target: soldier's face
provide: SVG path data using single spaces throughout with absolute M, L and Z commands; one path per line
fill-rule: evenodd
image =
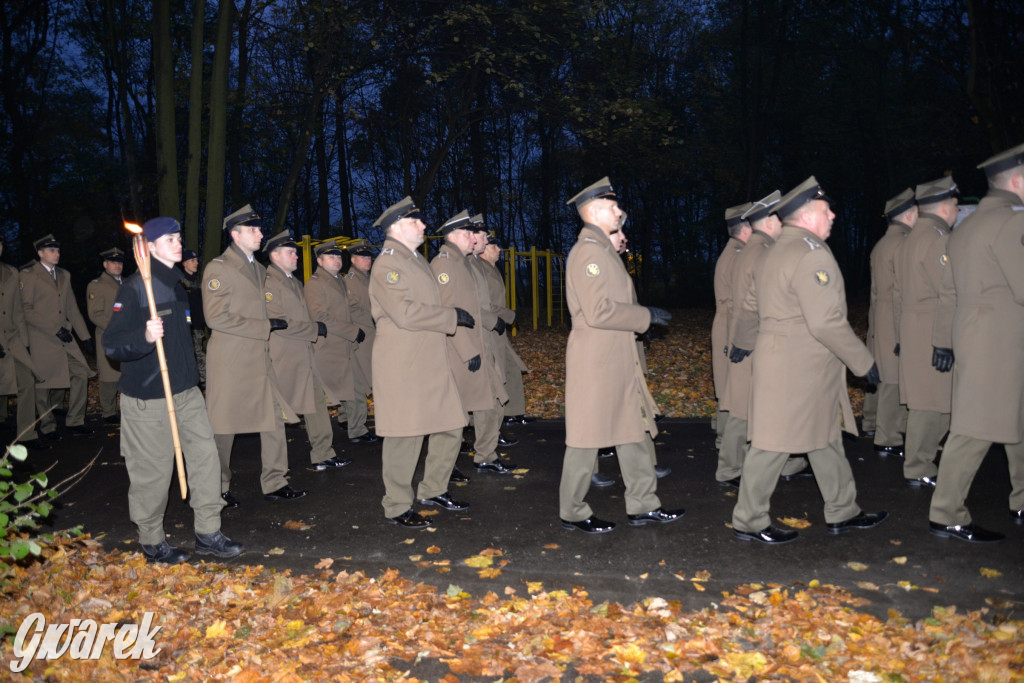
M 193 258 L 182 262 L 183 270 L 189 275 L 194 275 L 198 270 L 198 258 Z
M 400 220 L 393 224 L 390 229 L 393 235 L 402 243 L 409 248 L 414 249 L 421 245 L 424 240 L 424 234 L 426 227 L 421 219 L 412 217 L 407 217 Z
M 298 259 L 298 251 L 293 247 L 280 247 L 271 251 L 270 260 L 283 271 L 288 274 L 292 273 L 297 269 Z
M 501 250 L 496 244 L 488 244 L 482 253 L 483 257 L 489 262 L 493 264 L 497 263 L 500 256 Z
M 317 258 L 319 266 L 323 268 L 331 274 L 336 276 L 340 271 L 342 267 L 342 257 L 338 254 L 323 254 Z
M 55 267 L 58 263 L 60 258 L 60 249 L 55 247 L 47 247 L 37 251 L 38 256 L 40 261 L 51 268 Z
M 148 242 L 150 254 L 165 265 L 170 266 L 181 261 L 182 250 L 183 252 L 181 233 L 177 232 L 164 235 L 153 241 Z
M 238 247 L 250 255 L 258 251 L 263 237 L 260 226 L 248 225 L 241 225 L 232 231 L 232 237 Z
M 627 239 L 622 228 L 616 228 L 608 235 L 617 253 L 621 254 L 625 252 L 627 243 Z
M 808 221 L 810 222 L 809 229 L 820 237 L 825 241 L 829 237 L 835 216 L 830 207 L 829 203 L 823 200 L 813 200 L 807 210 L 806 215 Z
M 110 276 L 117 277 L 121 275 L 123 271 L 123 263 L 116 261 L 104 261 L 103 264 L 104 269 Z
M 476 242 L 475 233 L 464 229 L 455 229 L 447 237 L 448 241 L 461 251 L 465 255 L 473 253 Z
M 351 262 L 352 266 L 363 272 L 368 272 L 372 265 L 372 257 L 361 255 L 351 255 Z

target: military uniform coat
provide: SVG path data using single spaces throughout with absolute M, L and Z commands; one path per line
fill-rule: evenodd
M 871 283 L 869 311 L 869 348 L 878 366 L 879 375 L 883 383 L 897 384 L 899 380 L 899 357 L 895 355 L 894 350 L 898 338 L 896 332 L 894 308 L 894 292 L 896 287 L 895 270 L 895 257 L 912 228 L 901 222 L 892 222 L 885 233 L 872 250 L 870 257 Z
M 0 343 L 3 347 L 4 357 L 0 359 L 0 396 L 17 393 L 15 358 L 30 369 L 34 367 L 26 348 L 28 344 L 28 331 L 25 321 L 22 303 L 20 279 L 18 269 L 8 264 L 0 263 Z
M 242 252 L 232 244 L 221 255 L 208 263 L 203 272 L 203 303 L 205 319 L 212 332 L 207 351 L 207 405 L 214 434 L 229 434 L 276 431 L 274 404 L 276 400 L 286 423 L 299 420 L 281 394 L 271 363 L 269 349 L 270 325 L 266 309 L 265 268 L 257 262 L 250 263 Z
M 482 300 L 476 277 L 471 270 L 470 256 L 465 256 L 453 245 L 445 243 L 429 265 L 437 281 L 442 305 L 465 309 L 475 320 L 474 328 L 458 327 L 453 335 L 447 338 L 449 359 L 465 411 L 490 410 L 494 408 L 496 398 L 502 403 L 507 402 L 508 396 L 504 389 L 504 370 L 498 368 L 492 342 L 488 339 L 492 334 L 489 328 L 496 325 L 496 316 L 493 312 L 485 313 L 481 305 Z M 468 367 L 469 360 L 479 355 L 482 363 L 477 371 L 471 372 Z
M 521 372 L 529 372 L 529 369 L 515 350 L 511 342 L 511 326 L 516 317 L 515 311 L 506 307 L 506 293 L 505 284 L 497 265 L 481 260 L 481 270 L 486 274 L 492 307 L 505 322 L 509 326 L 499 344 L 499 352 L 503 354 L 506 359 L 511 359 Z
M 88 368 L 86 360 L 76 341 L 62 342 L 56 335 L 61 327 L 76 333 L 81 340 L 91 339 L 88 328 L 75 300 L 68 271 L 57 267 L 57 280 L 37 261 L 22 269 L 20 273 L 23 308 L 28 330 L 28 344 L 36 374 L 40 380 L 36 388 L 58 389 L 71 387 L 68 357 L 73 356 Z M 89 378 L 96 375 L 90 371 Z
M 411 437 L 450 431 L 464 427 L 468 421 L 448 359 L 447 336 L 456 334 L 457 316 L 453 308 L 443 305 L 435 276 L 424 258 L 397 241 L 387 238 L 371 270 L 369 288 L 372 314 L 378 329 L 373 352 L 374 401 L 376 432 L 384 437 Z
M 483 336 L 487 352 L 493 356 L 502 387 L 506 380 L 505 361 L 506 355 L 505 351 L 504 332 L 500 335 L 493 329 L 497 326 L 499 317 L 505 318 L 515 314 L 505 307 L 503 298 L 499 306 L 495 306 L 495 295 L 491 291 L 491 282 L 488 276 L 488 271 L 493 270 L 492 266 L 478 255 L 466 256 L 469 268 L 474 277 L 481 301 L 481 312 L 484 327 Z M 503 403 L 508 401 L 506 391 L 506 398 Z
M 942 313 L 938 318 L 933 340 L 935 346 L 954 349 L 952 414 L 950 432 L 997 443 L 1014 444 L 1024 440 L 1024 206 L 1015 194 L 991 188 L 977 208 L 948 238 L 947 253 L 951 271 L 943 281 Z M 955 313 L 949 315 L 955 302 Z
M 89 283 L 87 287 L 87 315 L 96 327 L 95 331 L 97 368 L 100 382 L 115 382 L 119 380 L 121 375 L 118 362 L 110 360 L 103 351 L 102 340 L 103 333 L 109 325 L 120 282 L 109 274 L 105 272 Z
M 366 387 L 372 390 L 372 351 L 376 334 L 375 326 L 370 308 L 369 293 L 369 273 L 365 273 L 357 268 L 351 266 L 348 273 L 344 276 L 351 310 L 350 314 L 351 320 L 363 330 L 366 336 L 364 340 L 357 345 L 355 352 L 355 358 L 356 366 L 363 376 Z
M 314 357 L 320 371 L 324 390 L 330 404 L 355 400 L 354 359 L 357 345 L 356 340 L 360 327 L 351 319 L 351 308 L 344 279 L 340 275 L 336 277 L 320 267 L 305 284 L 305 298 L 309 313 L 314 321 L 324 322 L 327 328 L 327 336 L 318 340 L 314 346 Z
M 844 280 L 830 249 L 820 238 L 803 228 L 785 224 L 777 242 L 761 259 L 755 272 L 759 319 L 759 329 L 753 359 L 749 429 L 752 446 L 769 452 L 803 453 L 824 448 L 840 439 L 840 416 L 847 431 L 856 432 L 846 386 L 846 366 L 858 376 L 864 376 L 875 362 L 866 346 L 856 335 L 848 322 Z
M 729 318 L 733 304 L 732 285 L 732 270 L 736 259 L 745 244 L 737 238 L 731 237 L 716 263 L 713 280 L 716 309 L 712 325 L 711 346 L 713 377 L 716 398 L 722 398 L 726 390 L 725 384 L 730 362 L 728 358 Z
M 643 375 L 635 337 L 650 327 L 650 313 L 646 307 L 637 304 L 632 280 L 607 236 L 596 226 L 585 224 L 568 256 L 566 268 L 567 301 L 572 320 L 572 329 L 567 342 L 565 402 L 567 446 L 587 449 L 644 442 L 648 431 L 652 438 L 658 434 L 654 419 L 657 409 Z
M 949 413 L 951 409 L 952 380 L 951 373 L 940 373 L 932 365 L 932 333 L 939 305 L 939 295 L 943 272 L 946 268 L 946 243 L 950 231 L 948 225 L 935 214 L 922 213 L 897 253 L 898 287 L 894 301 L 894 314 L 899 331 L 900 354 L 899 377 L 901 402 L 906 404 L 909 409 Z
M 318 327 L 309 314 L 303 292 L 303 286 L 295 276 L 290 277 L 274 264 L 270 264 L 266 271 L 265 288 L 267 301 L 266 305 L 268 317 L 287 320 L 288 325 L 286 329 L 273 332 L 270 336 L 269 344 L 271 361 L 280 390 L 291 409 L 298 414 L 313 414 L 316 410 L 314 387 L 314 375 L 318 376 L 314 362 L 313 345 L 318 339 Z

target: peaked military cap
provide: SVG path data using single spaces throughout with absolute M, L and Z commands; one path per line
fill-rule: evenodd
M 889 200 L 885 204 L 884 215 L 891 220 L 896 216 L 912 208 L 915 204 L 915 195 L 914 190 L 908 188 Z
M 743 214 L 754 205 L 750 202 L 748 202 L 743 204 L 727 208 L 725 211 L 726 228 L 730 228 L 744 221 Z
M 500 249 L 504 249 L 504 245 L 500 242 L 495 234 L 492 232 L 487 234 L 487 245 L 495 245 Z
M 198 254 L 195 250 L 189 249 L 184 249 L 182 253 L 182 262 L 194 259 L 198 260 Z
M 246 205 L 224 218 L 222 231 L 229 231 L 236 226 L 259 220 L 260 216 L 253 210 L 250 204 Z
M 959 197 L 959 192 L 958 188 L 951 175 L 923 184 L 917 186 L 915 190 L 915 199 L 919 205 L 935 203 L 954 197 Z
M 299 248 L 293 237 L 290 230 L 285 230 L 269 239 L 263 249 L 265 253 L 269 254 L 275 249 L 281 247 L 291 247 L 297 249 Z
M 397 221 L 419 212 L 411 197 L 407 196 L 405 198 L 387 208 L 378 218 L 373 224 L 373 227 L 379 227 L 384 231 Z
M 820 186 L 813 175 L 782 197 L 772 210 L 780 219 L 784 219 L 809 202 L 814 200 L 831 201 Z
M 47 248 L 60 248 L 60 243 L 54 238 L 52 234 L 47 234 L 47 235 L 34 241 L 33 244 L 34 248 L 38 251 Z
M 360 239 L 346 245 L 346 248 L 352 256 L 362 256 L 373 257 L 375 254 L 374 250 L 366 239 Z
M 487 230 L 485 219 L 482 213 L 474 214 L 470 219 L 471 225 L 470 229 L 479 232 L 486 232 Z
M 115 247 L 100 253 L 101 260 L 104 261 L 118 262 L 123 263 L 125 259 L 125 252 L 117 247 Z
M 475 230 L 470 217 L 468 210 L 463 210 L 443 223 L 437 232 L 441 235 L 446 235 L 457 229 L 471 230 Z
M 342 250 L 338 246 L 335 240 L 329 240 L 320 244 L 313 250 L 316 257 L 323 255 L 328 255 L 335 254 L 340 256 L 342 254 Z
M 602 198 L 615 197 L 616 195 L 608 177 L 607 176 L 585 188 L 567 201 L 566 205 L 575 205 L 578 211 L 587 203 L 595 199 Z
M 1024 165 L 1024 144 L 1022 144 L 1002 152 L 982 162 L 976 168 L 983 169 L 987 176 L 990 177 L 1004 171 L 1015 167 Z
M 781 199 L 781 191 L 775 190 L 767 196 L 752 203 L 748 209 L 741 215 L 741 218 L 751 223 L 761 220 L 769 216 L 773 208 Z

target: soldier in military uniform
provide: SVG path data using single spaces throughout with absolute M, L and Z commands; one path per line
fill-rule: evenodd
M 63 390 L 70 388 L 69 406 L 66 418 L 66 430 L 74 435 L 89 436 L 94 431 L 84 425 L 86 407 L 88 380 L 95 374 L 89 369 L 82 351 L 72 335 L 73 330 L 89 353 L 95 348 L 71 287 L 70 274 L 58 266 L 61 245 L 50 234 L 34 241 L 39 260 L 21 269 L 22 300 L 28 331 L 30 355 L 39 381 L 35 388 L 37 414 L 40 418 L 39 429 L 43 437 L 58 440 L 56 421 L 50 409 L 63 402 Z
M 229 244 L 223 253 L 208 264 L 203 272 L 204 314 L 212 332 L 208 347 L 207 405 L 221 463 L 221 492 L 229 508 L 240 505 L 230 491 L 231 474 L 230 461 L 235 434 L 260 432 L 262 470 L 260 482 L 264 498 L 269 501 L 298 499 L 306 495 L 306 491 L 293 489 L 285 478 L 288 466 L 284 421 L 293 422 L 298 420 L 279 389 L 270 359 L 269 338 L 275 331 L 287 329 L 286 320 L 268 317 L 266 306 L 265 268 L 252 257 L 260 247 L 263 232 L 256 223 L 259 218 L 249 204 L 224 218 L 223 225 Z
M 15 267 L 5 263 L 0 263 L 0 340 L 0 396 L 17 394 L 17 428 L 19 443 L 31 449 L 46 450 L 52 446 L 39 438 L 35 428 L 36 409 L 35 398 L 35 386 L 37 379 L 33 362 L 28 352 L 29 337 L 23 309 L 20 273 Z M 0 255 L 3 251 L 4 239 L 0 233 Z
M 656 408 L 640 366 L 635 334 L 647 331 L 651 324 L 667 324 L 670 316 L 666 310 L 637 305 L 632 281 L 617 251 L 624 237 L 620 222 L 621 212 L 607 176 L 574 195 L 567 203 L 575 206 L 584 223 L 566 264 L 566 293 L 572 324 L 566 352 L 566 445 L 559 492 L 560 521 L 565 529 L 594 533 L 610 532 L 616 524 L 597 518 L 584 499 L 590 487 L 599 449 L 611 444 L 616 449 L 625 486 L 626 511 L 631 525 L 674 522 L 684 515 L 683 509 L 664 510 L 657 495 L 652 440 L 658 432 L 655 422 Z
M 340 275 L 342 264 L 342 252 L 333 240 L 319 244 L 315 251 L 318 267 L 305 285 L 305 297 L 309 312 L 314 320 L 325 323 L 331 333 L 315 345 L 314 354 L 319 367 L 324 369 L 323 378 L 326 395 L 332 404 L 341 402 L 347 425 L 349 440 L 353 443 L 372 443 L 378 441 L 378 437 L 366 427 L 367 410 L 366 393 L 370 386 L 358 369 L 357 348 L 366 341 L 366 331 L 352 319 L 353 310 L 349 299 L 345 281 Z
M 311 447 L 310 457 L 313 471 L 321 472 L 351 464 L 351 459 L 339 458 L 333 448 L 333 430 L 321 379 L 322 373 L 314 358 L 313 345 L 328 335 L 326 323 L 312 320 L 306 305 L 302 285 L 294 275 L 298 262 L 298 246 L 288 230 L 269 239 L 264 249 L 270 260 L 265 281 L 267 315 L 272 318 L 286 320 L 287 328 L 277 331 L 270 336 L 270 357 L 279 388 L 293 411 L 304 417 L 305 427 Z
M 196 251 L 189 249 L 184 249 L 181 265 L 184 275 L 181 281 L 188 297 L 191 322 L 192 337 L 200 379 L 200 387 L 205 386 L 206 374 L 206 344 L 207 332 L 203 310 L 202 283 L 199 274 L 199 257 Z
M 729 415 L 720 402 L 725 393 L 729 363 L 729 319 L 733 305 L 732 282 L 732 273 L 735 261 L 751 234 L 750 224 L 741 217 L 753 204 L 747 203 L 726 209 L 725 217 L 729 240 L 716 262 L 714 274 L 714 290 L 716 306 L 711 335 L 713 379 L 718 406 L 716 415 L 713 420 L 716 431 L 716 450 L 721 450 Z M 723 456 L 720 452 L 719 459 L 721 472 L 716 473 L 716 480 L 727 482 L 732 480 L 728 466 L 722 467 Z M 729 462 L 737 462 L 739 454 L 734 452 L 723 457 Z
M 374 251 L 365 239 L 349 244 L 346 248 L 350 256 L 350 266 L 344 277 L 347 294 L 350 306 L 350 318 L 364 333 L 364 339 L 355 347 L 354 364 L 354 388 L 357 395 L 369 396 L 372 392 L 372 353 L 376 332 L 370 308 L 369 297 L 369 275 L 373 260 Z M 339 422 L 343 418 L 339 411 Z
M 124 251 L 115 247 L 101 253 L 103 273 L 87 285 L 87 314 L 95 326 L 97 368 L 99 375 L 99 394 L 102 417 L 107 424 L 115 424 L 120 421 L 117 405 L 117 385 L 120 378 L 119 362 L 111 362 L 103 351 L 103 333 L 109 323 L 117 293 L 122 283 L 122 273 L 124 265 Z
M 411 528 L 425 528 L 432 523 L 413 509 L 413 479 L 425 435 L 429 435 L 423 477 L 417 489 L 418 502 L 452 511 L 466 510 L 469 505 L 453 500 L 446 490 L 458 455 L 462 431 L 468 421 L 448 359 L 447 337 L 462 327 L 472 329 L 476 322 L 466 310 L 443 305 L 436 276 L 417 249 L 422 244 L 425 227 L 411 198 L 407 197 L 386 209 L 373 225 L 385 231 L 386 240 L 371 270 L 369 296 L 377 333 L 373 357 L 373 368 L 376 428 L 383 438 L 382 469 L 385 493 L 382 503 L 388 522 Z
M 147 561 L 172 564 L 186 561 L 190 554 L 167 543 L 163 522 L 172 477 L 175 468 L 169 412 L 155 340 L 161 339 L 187 476 L 189 499 L 194 514 L 195 553 L 227 559 L 242 554 L 244 547 L 221 533 L 220 465 L 203 395 L 197 386 L 198 378 L 188 322 L 188 302 L 175 264 L 181 259 L 180 224 L 174 218 L 162 217 L 148 220 L 142 227 L 150 257 L 152 289 L 158 315 L 151 318 L 144 280 L 139 273 L 127 278 L 117 293 L 104 335 L 102 352 L 121 363 L 122 421 L 120 447 L 130 481 L 128 501 L 131 520 L 138 526 L 140 546 Z
M 894 297 L 896 286 L 895 259 L 917 219 L 918 213 L 913 190 L 908 188 L 886 202 L 884 214 L 888 222 L 887 231 L 872 250 L 870 257 L 871 283 L 869 314 L 869 348 L 878 365 L 880 382 L 874 394 L 877 399 L 874 426 L 874 447 L 878 453 L 897 454 L 903 450 L 903 435 L 906 431 L 907 409 L 899 401 L 899 361 L 894 313 Z
M 953 370 L 952 421 L 939 467 L 937 487 L 932 496 L 929 517 L 931 533 L 977 543 L 1002 540 L 1003 535 L 975 525 L 965 503 L 976 472 L 993 443 L 1004 444 L 1012 488 L 1009 499 L 1009 517 L 1015 524 L 1024 525 L 1024 266 L 1024 144 L 995 155 L 979 165 L 988 176 L 989 190 L 972 214 L 949 237 L 946 249 L 949 264 L 944 274 L 940 309 L 933 332 L 933 362 L 939 371 Z
M 916 187 L 915 193 L 920 215 L 898 252 L 897 273 L 898 286 L 894 298 L 894 316 L 899 333 L 900 356 L 899 369 L 901 401 L 909 408 L 906 430 L 904 472 L 905 483 L 915 487 L 934 488 L 937 469 L 935 462 L 939 446 L 949 427 L 951 404 L 952 381 L 949 375 L 937 371 L 932 365 L 932 331 L 939 304 L 939 294 L 943 272 L 946 268 L 946 241 L 957 216 L 957 188 L 951 176 Z
M 748 414 L 752 363 L 751 354 L 754 349 L 758 329 L 757 294 L 754 282 L 754 274 L 758 263 L 774 244 L 782 230 L 781 220 L 772 211 L 781 198 L 781 192 L 777 190 L 753 204 L 740 217 L 751 226 L 752 233 L 733 264 L 731 289 L 733 297 L 729 320 L 730 366 L 726 376 L 725 391 L 722 401 L 728 414 L 728 418 L 719 455 L 719 463 L 716 479 L 720 485 L 738 488 L 744 460 L 748 451 Z M 780 476 L 783 482 L 813 476 L 805 457 L 798 456 L 787 459 Z
M 855 482 L 843 448 L 838 416 L 843 415 L 843 428 L 857 435 L 845 380 L 846 367 L 877 385 L 877 371 L 870 353 L 848 324 L 843 277 L 826 242 L 835 216 L 813 175 L 781 198 L 775 209 L 784 226 L 776 243 L 761 259 L 755 274 L 759 323 L 752 372 L 749 430 L 751 446 L 743 465 L 739 492 L 732 518 L 734 537 L 774 544 L 796 540 L 797 532 L 772 527 L 769 513 L 771 497 L 789 453 L 807 453 L 825 504 L 825 518 L 829 532 L 835 534 L 878 526 L 887 516 L 887 512 L 863 513 L 857 504 Z

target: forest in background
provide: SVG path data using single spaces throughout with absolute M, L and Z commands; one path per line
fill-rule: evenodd
M 564 200 L 601 176 L 610 175 L 629 218 L 630 249 L 642 258 L 637 284 L 643 301 L 678 307 L 710 305 L 713 264 L 725 241 L 724 208 L 793 186 L 813 173 L 832 197 L 837 218 L 831 242 L 852 293 L 867 287 L 869 249 L 884 230 L 882 203 L 902 189 L 952 172 L 967 197 L 984 194 L 984 179 L 974 166 L 994 152 L 1024 141 L 1024 4 L 1016 0 L 652 0 L 538 1 L 180 0 L 6 0 L 0 4 L 0 229 L 6 238 L 5 260 L 19 265 L 33 259 L 32 240 L 51 232 L 66 244 L 61 265 L 73 270 L 79 295 L 99 270 L 98 251 L 127 244 L 121 218 L 140 222 L 158 214 L 181 217 L 188 247 L 201 248 L 205 261 L 221 251 L 220 218 L 247 202 L 265 217 L 266 236 L 288 227 L 296 234 L 361 236 L 379 244 L 383 236 L 370 225 L 382 209 L 408 193 L 421 205 L 430 228 L 467 206 L 486 215 L 490 226 L 508 244 L 567 252 L 580 224 Z

